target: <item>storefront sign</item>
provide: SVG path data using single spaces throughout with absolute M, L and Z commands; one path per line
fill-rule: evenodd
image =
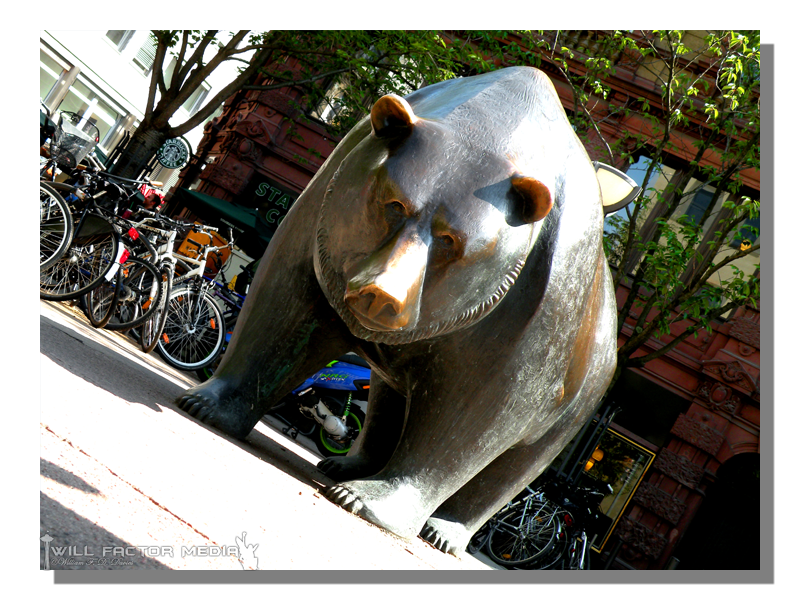
M 283 190 L 271 181 L 263 178 L 253 178 L 249 186 L 241 196 L 242 204 L 255 207 L 267 223 L 276 229 L 296 199 L 296 195 Z
M 156 154 L 157 159 L 162 166 L 169 169 L 177 169 L 182 168 L 188 163 L 191 150 L 188 143 L 182 138 L 170 138 L 159 149 Z

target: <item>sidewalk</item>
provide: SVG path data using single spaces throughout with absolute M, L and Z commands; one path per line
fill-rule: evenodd
M 196 382 L 187 374 L 172 369 L 155 356 L 144 355 L 122 335 L 93 329 L 74 308 L 41 302 L 41 537 L 41 567 L 57 570 L 116 569 L 234 570 L 232 577 L 241 578 L 243 568 L 274 571 L 435 570 L 490 571 L 497 569 L 468 554 L 461 559 L 442 553 L 420 539 L 404 541 L 360 519 L 326 500 L 321 491 L 333 483 L 314 467 L 320 457 L 262 422 L 242 443 L 200 423 L 174 407 L 173 399 Z M 237 546 L 237 536 L 250 551 L 242 562 L 230 554 Z M 56 582 L 66 574 L 56 573 Z M 289 580 L 307 580 L 307 575 Z

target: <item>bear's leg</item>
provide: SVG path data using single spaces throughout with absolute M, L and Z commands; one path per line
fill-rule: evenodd
M 317 465 L 325 474 L 337 481 L 361 479 L 375 474 L 385 466 L 396 447 L 402 431 L 405 419 L 405 397 L 397 392 L 372 372 L 370 379 L 370 390 L 365 421 L 362 431 L 347 456 L 326 458 Z
M 287 235 L 275 236 L 256 274 L 232 339 L 214 376 L 206 382 L 188 390 L 177 401 L 178 407 L 203 422 L 239 439 L 245 438 L 265 412 L 328 362 L 342 355 L 356 345 L 352 337 L 327 301 L 314 275 L 311 251 L 302 244 L 287 243 Z
M 270 242 L 252 282 L 232 340 L 213 378 L 185 393 L 178 401 L 178 406 L 204 422 L 238 438 L 244 438 L 265 412 L 284 396 L 331 360 L 335 359 L 357 345 L 354 339 L 326 299 L 316 277 L 313 261 L 317 222 L 325 191 L 344 157 L 371 132 L 370 118 L 361 121 L 337 146 L 291 208 Z
M 509 443 L 502 435 L 482 436 L 480 448 L 473 443 L 473 436 L 481 435 L 487 426 L 499 429 L 523 419 L 526 407 L 524 402 L 519 402 L 513 413 L 500 415 L 496 410 L 484 418 L 464 410 L 462 390 L 443 378 L 440 383 L 447 393 L 421 388 L 408 401 L 406 423 L 397 447 L 385 467 L 375 475 L 362 479 L 344 482 L 329 489 L 326 494 L 329 499 L 355 514 L 401 537 L 412 538 L 416 536 L 435 509 L 504 451 Z M 485 396 L 475 402 L 484 401 L 484 405 L 492 405 Z
M 229 347 L 219 367 L 211 379 L 185 392 L 177 401 L 177 406 L 197 419 L 239 439 L 244 439 L 267 411 L 306 379 L 332 360 L 347 352 L 352 346 L 346 342 L 347 334 L 339 332 L 330 324 L 336 317 L 326 305 L 304 309 L 303 313 L 290 315 L 280 311 L 264 311 L 237 325 L 237 333 L 242 334 Z M 287 315 L 282 320 L 278 315 Z
M 421 537 L 443 552 L 457 555 L 462 553 L 476 531 L 493 515 L 507 504 L 517 493 L 541 474 L 569 441 L 577 433 L 580 423 L 567 429 L 551 430 L 530 445 L 521 445 L 507 450 L 476 475 L 464 486 L 442 504 L 426 522 L 420 533 Z

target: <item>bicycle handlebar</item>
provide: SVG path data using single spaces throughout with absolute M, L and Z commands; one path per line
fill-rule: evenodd
M 196 224 L 188 222 L 175 220 L 159 213 L 142 208 L 138 208 L 137 212 L 146 215 L 151 218 L 151 219 L 167 225 L 172 225 L 176 228 L 181 229 L 185 229 L 196 226 Z

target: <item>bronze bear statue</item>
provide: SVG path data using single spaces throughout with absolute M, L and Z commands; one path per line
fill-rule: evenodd
M 616 365 L 616 304 L 602 242 L 603 214 L 601 194 L 593 165 L 570 125 L 551 82 L 541 71 L 523 66 L 433 84 L 404 97 L 386 95 L 338 145 L 290 210 L 262 259 L 230 345 L 214 377 L 187 392 L 177 402 L 187 413 L 237 438 L 244 438 L 270 407 L 323 365 L 350 350 L 368 360 L 372 370 L 365 428 L 347 456 L 324 459 L 319 468 L 340 483 L 327 491 L 329 499 L 402 538 L 420 535 L 445 552 L 460 553 L 479 526 L 544 470 L 596 409 Z

